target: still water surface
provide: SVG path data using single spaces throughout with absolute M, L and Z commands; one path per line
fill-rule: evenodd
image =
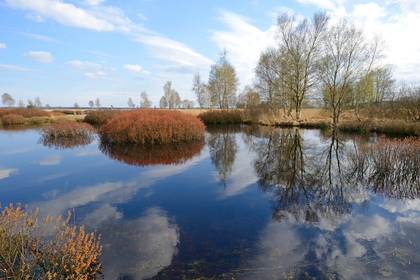
M 101 144 L 96 138 L 90 143 L 53 143 L 42 140 L 35 129 L 17 130 L 0 130 L 0 205 L 20 202 L 32 209 L 39 207 L 41 215 L 65 215 L 68 210 L 75 209 L 77 225 L 83 224 L 90 230 L 97 229 L 102 235 L 101 243 L 104 247 L 100 259 L 105 279 L 309 279 L 313 277 L 320 279 L 420 279 L 420 203 L 419 186 L 406 181 L 404 186 L 383 186 L 363 181 L 352 173 L 347 153 L 353 148 L 353 135 L 341 135 L 315 130 L 281 129 L 245 126 L 226 128 L 208 128 L 205 141 L 161 149 L 149 148 L 117 147 Z

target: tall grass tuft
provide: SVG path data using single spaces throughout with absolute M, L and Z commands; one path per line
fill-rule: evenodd
M 351 163 L 359 178 L 372 185 L 375 192 L 387 193 L 387 197 L 397 194 L 399 198 L 414 198 L 414 194 L 420 191 L 420 138 L 412 136 L 401 139 L 396 138 L 392 139 L 388 139 L 382 136 L 371 144 L 363 142 L 358 139 L 355 142 L 355 149 L 350 154 Z
M 204 112 L 198 115 L 198 116 L 206 125 L 209 124 L 239 124 L 244 122 L 241 111 L 236 110 L 209 110 L 211 111 Z
M 15 205 L 11 204 L 2 209 L 0 219 L 0 279 L 95 279 L 101 274 L 98 270 L 101 265 L 98 261 L 98 257 L 101 253 L 100 238 L 96 233 L 86 233 L 83 226 L 78 227 L 69 224 L 71 214 L 70 210 L 65 221 L 60 215 L 57 219 L 47 216 L 42 222 L 38 220 L 37 213 L 38 209 L 34 212 L 28 212 L 25 207 L 21 208 L 20 204 Z
M 116 116 L 109 120 L 99 131 L 102 140 L 106 142 L 117 143 L 121 144 L 125 143 L 144 144 L 165 144 L 169 143 L 202 139 L 205 129 L 205 125 L 196 117 L 192 115 L 182 113 L 178 111 L 149 109 L 142 109 L 140 110 L 133 110 Z
M 43 137 L 48 139 L 49 138 L 87 138 L 92 137 L 95 132 L 94 128 L 88 124 L 84 123 L 80 123 L 67 121 L 68 122 L 62 122 L 50 124 L 45 125 L 39 128 L 38 130 Z
M 25 123 L 25 119 L 22 115 L 14 114 L 8 114 L 10 115 L 5 115 L 2 117 L 1 118 L 1 123 L 4 125 L 8 125 L 23 124 Z

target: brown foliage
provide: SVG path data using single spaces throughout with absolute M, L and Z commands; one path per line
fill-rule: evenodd
M 0 117 L 5 116 L 3 115 L 15 114 L 23 116 L 24 118 L 39 117 L 46 116 L 50 116 L 50 113 L 44 110 L 36 108 L 2 108 L 4 109 L 0 109 Z
M 163 144 L 201 139 L 205 130 L 205 125 L 196 117 L 188 114 L 184 114 L 178 111 L 150 109 L 141 109 L 139 110 L 133 110 L 116 116 L 111 119 L 104 125 L 100 128 L 99 133 L 103 141 L 115 143 L 156 144 Z
M 1 123 L 4 125 L 25 124 L 25 118 L 21 115 L 13 114 L 9 114 L 7 115 L 3 115 L 5 116 L 1 117 Z
M 99 273 L 100 264 L 97 259 L 101 252 L 102 248 L 99 244 L 100 236 L 96 236 L 96 233 L 87 234 L 82 226 L 80 227 L 69 225 L 71 214 L 69 210 L 67 219 L 63 221 L 61 216 L 56 219 L 48 216 L 40 222 L 37 217 L 37 209 L 34 213 L 26 211 L 26 206 L 22 209 L 20 204 L 15 205 L 11 204 L 2 210 L 0 218 L 0 279 L 95 279 Z

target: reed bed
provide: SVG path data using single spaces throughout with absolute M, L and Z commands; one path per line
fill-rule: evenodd
M 206 125 L 211 124 L 239 124 L 244 122 L 243 115 L 241 111 L 237 110 L 211 110 L 199 114 L 198 116 Z
M 142 109 L 140 110 L 134 110 L 120 114 L 107 121 L 107 123 L 100 128 L 99 133 L 103 141 L 107 142 L 123 144 L 131 143 L 136 144 L 163 144 L 201 139 L 203 138 L 205 127 L 202 121 L 192 115 L 182 113 L 178 111 L 150 109 Z

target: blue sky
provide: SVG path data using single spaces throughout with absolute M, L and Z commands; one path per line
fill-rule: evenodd
M 194 73 L 199 72 L 206 82 L 210 67 L 218 58 L 218 54 L 225 48 L 229 51 L 229 58 L 236 69 L 240 80 L 240 90 L 252 83 L 253 71 L 261 51 L 276 43 L 276 14 L 286 11 L 295 12 L 301 17 L 311 17 L 315 11 L 328 11 L 333 22 L 336 18 L 345 17 L 363 27 L 367 36 L 379 31 L 387 42 L 386 57 L 382 63 L 391 63 L 396 67 L 395 78 L 409 82 L 420 80 L 420 0 L 358 1 L 335 0 L 257 1 L 218 0 L 208 1 L 139 0 L 133 1 L 91 0 L 0 0 L 0 94 L 7 92 L 17 101 L 40 98 L 43 105 L 60 106 L 73 106 L 76 101 L 81 106 L 88 106 L 88 101 L 100 98 L 102 106 L 126 107 L 129 96 L 138 105 L 140 101 L 140 93 L 145 90 L 157 107 L 165 82 L 170 80 L 182 99 L 196 100 L 191 90 Z

